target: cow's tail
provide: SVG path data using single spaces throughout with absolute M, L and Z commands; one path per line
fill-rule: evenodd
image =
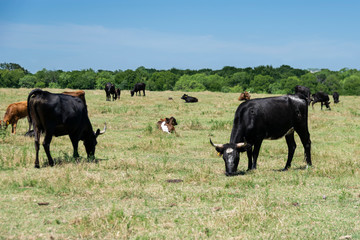
M 29 120 L 30 123 L 32 123 L 32 120 L 30 110 L 31 109 L 30 106 L 30 98 L 34 97 L 33 96 L 43 92 L 41 89 L 35 89 L 31 91 L 28 96 L 27 101 L 27 108 Z

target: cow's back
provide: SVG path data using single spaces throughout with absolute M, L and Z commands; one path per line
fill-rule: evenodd
M 31 97 L 29 94 L 29 106 L 31 118 L 34 123 L 40 131 L 44 131 L 47 129 L 55 128 L 55 132 L 54 135 L 57 136 L 68 134 L 71 132 L 76 131 L 77 128 L 81 129 L 81 126 L 87 124 L 89 120 L 88 120 L 86 107 L 80 98 L 68 95 L 62 94 L 56 94 L 50 93 L 46 91 L 38 91 Z
M 70 92 L 66 91 L 61 94 L 64 94 L 80 98 L 86 106 L 85 93 L 85 91 L 81 90 L 76 90 L 78 91 L 72 91 Z
M 21 101 L 23 102 L 19 102 L 13 103 L 8 106 L 4 116 L 4 120 L 5 122 L 8 121 L 11 123 L 17 119 L 17 120 L 25 117 L 28 115 L 27 110 L 27 102 L 25 101 Z
M 277 139 L 285 135 L 290 129 L 303 122 L 306 117 L 306 124 L 307 122 L 307 116 L 308 112 L 306 100 L 300 98 L 292 95 L 285 95 L 285 96 L 265 98 L 248 100 L 248 101 L 241 103 L 236 111 L 230 141 L 232 143 L 247 141 L 251 143 L 260 137 L 263 139 Z
M 146 84 L 144 83 L 136 83 L 134 88 L 136 89 L 133 91 L 140 91 L 145 89 Z

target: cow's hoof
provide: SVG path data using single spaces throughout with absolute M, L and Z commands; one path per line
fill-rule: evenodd
M 281 170 L 283 171 L 288 171 L 288 168 L 284 168 L 284 169 Z
M 39 169 L 41 167 L 38 165 L 34 165 L 36 166 L 34 167 Z

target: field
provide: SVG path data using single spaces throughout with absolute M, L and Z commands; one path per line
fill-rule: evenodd
M 11 127 L 0 133 L 0 239 L 208 239 L 360 239 L 360 97 L 340 96 L 340 103 L 334 106 L 331 102 L 332 111 L 320 110 L 320 104 L 315 104 L 315 110 L 309 109 L 309 130 L 311 135 L 313 167 L 306 169 L 302 145 L 296 133 L 297 148 L 291 169 L 286 172 L 277 171 L 284 167 L 287 156 L 287 148 L 285 139 L 263 142 L 258 161 L 258 169 L 233 177 L 226 177 L 224 163 L 209 142 L 210 136 L 214 143 L 228 143 L 235 111 L 239 104 L 237 100 L 238 94 L 205 92 L 189 94 L 199 98 L 199 104 L 186 104 L 180 98 L 184 92 L 148 92 L 146 97 L 130 97 L 129 91 L 122 91 L 121 101 L 105 102 L 105 91 L 89 90 L 86 94 L 89 116 L 94 129 L 101 128 L 107 123 L 107 132 L 99 137 L 96 152 L 96 161 L 87 161 L 83 143 L 79 144 L 80 159 L 73 159 L 71 142 L 67 136 L 52 139 L 50 150 L 57 163 L 54 167 L 47 166 L 47 158 L 41 145 L 40 152 L 40 169 L 34 169 L 35 152 L 33 139 L 23 136 L 27 130 L 27 123 L 25 119 L 19 121 L 16 136 L 10 133 Z M 2 118 L 9 103 L 26 100 L 29 89 L 0 89 L 0 113 Z M 177 119 L 176 134 L 166 134 L 156 128 L 156 122 L 161 118 L 172 116 Z M 238 170 L 245 171 L 247 167 L 247 154 L 241 154 Z M 253 98 L 268 96 L 252 94 Z M 62 92 L 57 89 L 51 89 L 52 92 Z

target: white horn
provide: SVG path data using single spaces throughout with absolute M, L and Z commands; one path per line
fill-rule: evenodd
M 211 139 L 210 137 L 210 142 L 212 145 L 212 146 L 220 148 L 223 148 L 225 146 L 222 144 L 214 144 Z
M 106 130 L 107 126 L 106 127 L 106 123 L 105 121 L 105 125 L 103 130 L 101 131 L 100 131 L 99 135 L 104 134 Z

